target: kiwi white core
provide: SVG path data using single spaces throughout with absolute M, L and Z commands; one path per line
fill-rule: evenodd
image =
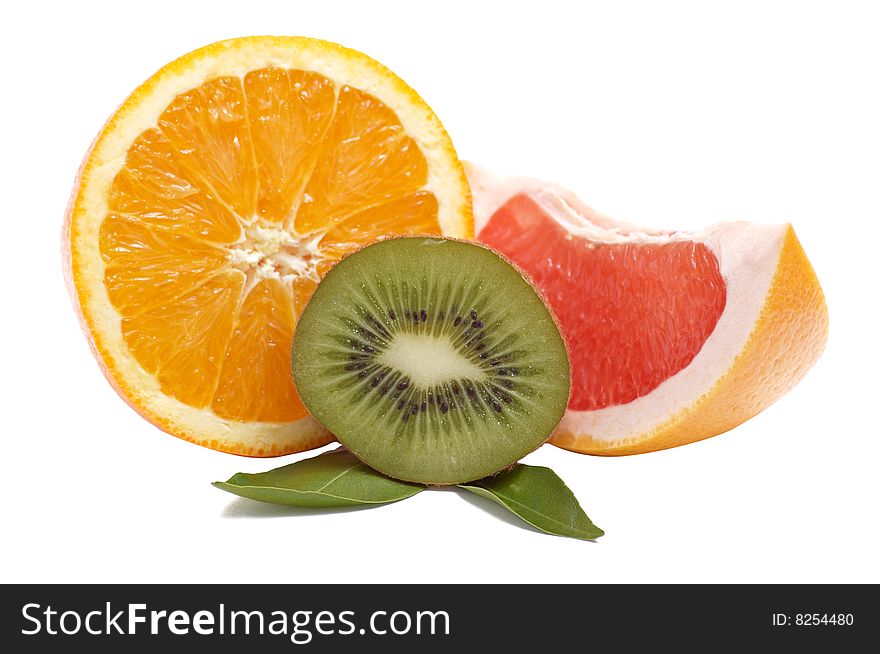
M 477 366 L 462 355 L 448 337 L 423 334 L 398 333 L 379 357 L 380 363 L 397 370 L 410 379 L 416 385 L 426 389 L 462 378 L 480 382 L 486 374 Z

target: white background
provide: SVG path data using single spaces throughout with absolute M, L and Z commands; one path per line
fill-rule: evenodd
M 151 2 L 136 3 L 13 3 L 4 9 L 2 32 L 2 284 L 0 581 L 191 582 L 879 582 L 878 541 L 878 240 L 880 236 L 880 19 L 869 3 L 756 3 L 366 2 Z M 104 381 L 81 335 L 63 284 L 59 254 L 61 220 L 79 161 L 104 120 L 132 89 L 165 63 L 196 47 L 227 37 L 267 33 L 318 36 L 364 51 L 392 68 L 420 92 L 445 123 L 462 157 L 505 171 L 557 180 L 601 211 L 635 222 L 666 227 L 695 227 L 722 220 L 792 221 L 826 291 L 832 331 L 824 357 L 789 396 L 729 434 L 674 450 L 620 459 L 588 457 L 546 446 L 526 460 L 556 469 L 607 535 L 594 544 L 552 537 L 522 527 L 481 501 L 453 491 L 426 492 L 411 500 L 378 509 L 320 513 L 284 509 L 237 499 L 208 485 L 237 471 L 261 471 L 293 460 L 251 460 L 210 451 L 164 435 L 130 410 Z

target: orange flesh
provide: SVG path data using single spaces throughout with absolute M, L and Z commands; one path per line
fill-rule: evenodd
M 527 195 L 516 195 L 500 208 L 481 231 L 478 239 L 503 253 L 529 274 L 555 312 L 569 347 L 572 369 L 572 392 L 569 409 L 586 411 L 629 402 L 654 390 L 659 384 L 688 365 L 698 353 L 718 322 L 726 303 L 726 287 L 715 256 L 703 243 L 680 241 L 661 244 L 597 244 L 571 235 Z
M 220 77 L 177 97 L 161 115 L 156 128 L 143 132 L 133 144 L 109 194 L 109 212 L 101 227 L 100 247 L 106 267 L 103 279 L 112 303 L 121 316 L 124 341 L 143 368 L 157 378 L 164 393 L 194 407 L 212 409 L 219 417 L 244 421 L 292 422 L 306 415 L 289 375 L 289 352 L 295 321 L 321 276 L 343 255 L 386 234 L 439 233 L 437 200 L 425 187 L 428 167 L 421 151 L 403 129 L 395 114 L 371 95 L 310 72 L 266 67 L 239 77 Z

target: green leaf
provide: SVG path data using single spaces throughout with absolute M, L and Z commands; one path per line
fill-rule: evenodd
M 595 526 L 580 506 L 574 494 L 550 468 L 517 464 L 510 469 L 491 477 L 461 485 L 461 488 L 493 501 L 507 509 L 535 528 L 550 534 L 586 540 L 593 540 L 603 535 L 604 531 Z
M 365 465 L 350 452 L 337 450 L 262 473 L 251 474 L 237 473 L 225 482 L 213 482 L 214 486 L 240 496 L 264 502 L 286 505 L 317 508 L 372 505 L 394 502 L 410 497 L 424 490 L 424 486 L 391 479 Z

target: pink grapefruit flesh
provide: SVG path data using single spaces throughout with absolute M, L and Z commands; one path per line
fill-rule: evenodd
M 726 286 L 720 273 L 717 259 L 705 244 L 692 241 L 647 244 L 617 243 L 595 244 L 585 239 L 574 238 L 527 194 L 518 194 L 509 199 L 491 216 L 478 237 L 529 272 L 557 316 L 571 350 L 573 387 L 569 407 L 580 411 L 627 403 L 648 393 L 692 361 L 715 326 L 726 304 Z

